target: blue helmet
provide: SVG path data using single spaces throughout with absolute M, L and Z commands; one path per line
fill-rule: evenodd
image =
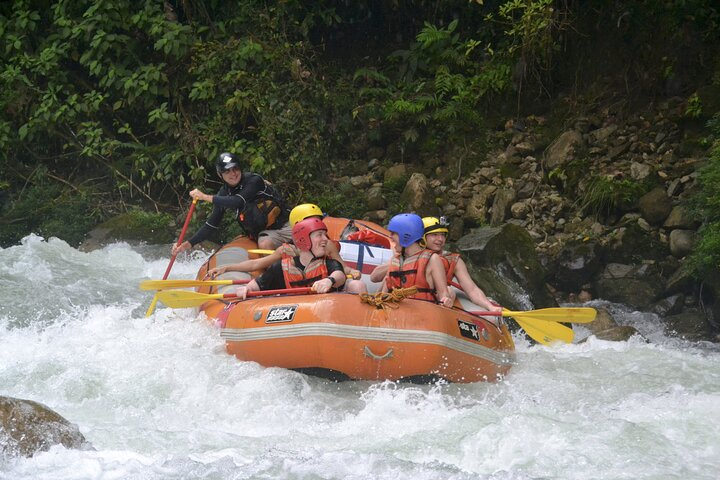
M 387 228 L 390 232 L 397 233 L 399 237 L 399 242 L 402 247 L 407 247 L 423 238 L 424 232 L 424 225 L 421 217 L 415 214 L 409 214 L 398 214 L 391 218 Z

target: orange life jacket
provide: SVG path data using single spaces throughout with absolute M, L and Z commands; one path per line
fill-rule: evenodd
M 309 286 L 315 282 L 329 276 L 325 257 L 315 258 L 303 269 L 298 268 L 295 262 L 296 256 L 283 254 L 282 261 L 282 269 L 285 282 L 287 288 L 291 288 Z
M 288 256 L 294 257 L 299 255 L 299 250 L 295 245 L 288 243 L 284 243 L 279 247 L 280 251 L 280 252 L 283 257 Z
M 444 269 L 446 273 L 446 277 L 448 285 L 453 281 L 455 274 L 455 269 L 460 258 L 460 254 L 456 253 L 451 253 L 446 251 L 442 251 L 442 252 L 438 254 L 443 264 Z
M 430 288 L 425 275 L 426 269 L 430 259 L 434 253 L 427 249 L 425 249 L 420 252 L 410 257 L 403 260 L 398 256 L 394 256 L 391 261 L 386 278 L 386 284 L 389 291 L 398 288 L 407 288 L 415 286 L 419 290 L 417 294 L 412 296 L 411 298 L 436 301 L 435 290 Z

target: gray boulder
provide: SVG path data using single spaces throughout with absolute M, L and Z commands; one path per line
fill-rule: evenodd
M 664 290 L 665 281 L 653 265 L 628 265 L 611 263 L 607 265 L 603 272 L 594 284 L 596 295 L 600 298 L 614 302 L 623 303 L 637 309 L 646 309 L 658 299 Z
M 48 450 L 52 445 L 61 444 L 67 448 L 80 449 L 87 449 L 91 447 L 80 432 L 77 426 L 69 422 L 61 416 L 44 405 L 33 401 L 0 396 L 0 452 L 4 458 L 9 458 L 19 456 L 30 457 L 38 452 Z
M 557 256 L 555 261 L 555 265 L 551 283 L 555 285 L 562 290 L 569 292 L 579 292 L 583 285 L 591 282 L 593 278 L 599 271 L 601 267 L 600 250 L 597 244 L 593 242 L 572 241 L 565 244 Z
M 501 227 L 493 228 L 479 228 L 464 236 L 456 244 L 465 261 L 471 274 L 476 282 L 485 293 L 510 309 L 528 309 L 558 306 L 544 281 L 545 274 L 535 250 L 533 240 L 524 228 L 512 224 L 506 224 Z
M 647 193 L 640 198 L 638 205 L 642 216 L 650 223 L 656 225 L 664 221 L 669 215 L 672 209 L 672 204 L 664 189 L 660 187 L 656 187 L 656 188 Z

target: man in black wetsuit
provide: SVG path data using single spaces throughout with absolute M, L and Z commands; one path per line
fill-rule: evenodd
M 193 237 L 177 246 L 173 246 L 172 255 L 188 250 L 209 237 L 213 231 L 219 229 L 224 214 L 227 210 L 231 211 L 247 235 L 257 241 L 259 249 L 274 249 L 286 242 L 291 241 L 292 231 L 289 222 L 289 209 L 284 199 L 275 188 L 258 174 L 242 171 L 237 157 L 230 153 L 221 153 L 216 162 L 216 171 L 224 183 L 216 195 L 208 195 L 197 189 L 191 191 L 190 196 L 194 199 L 213 203 L 213 210 L 207 221 Z

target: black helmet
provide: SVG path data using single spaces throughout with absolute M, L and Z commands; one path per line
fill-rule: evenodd
M 226 171 L 236 167 L 239 167 L 240 163 L 236 155 L 230 153 L 224 152 L 219 155 L 216 161 L 216 169 L 218 174 L 221 174 Z

